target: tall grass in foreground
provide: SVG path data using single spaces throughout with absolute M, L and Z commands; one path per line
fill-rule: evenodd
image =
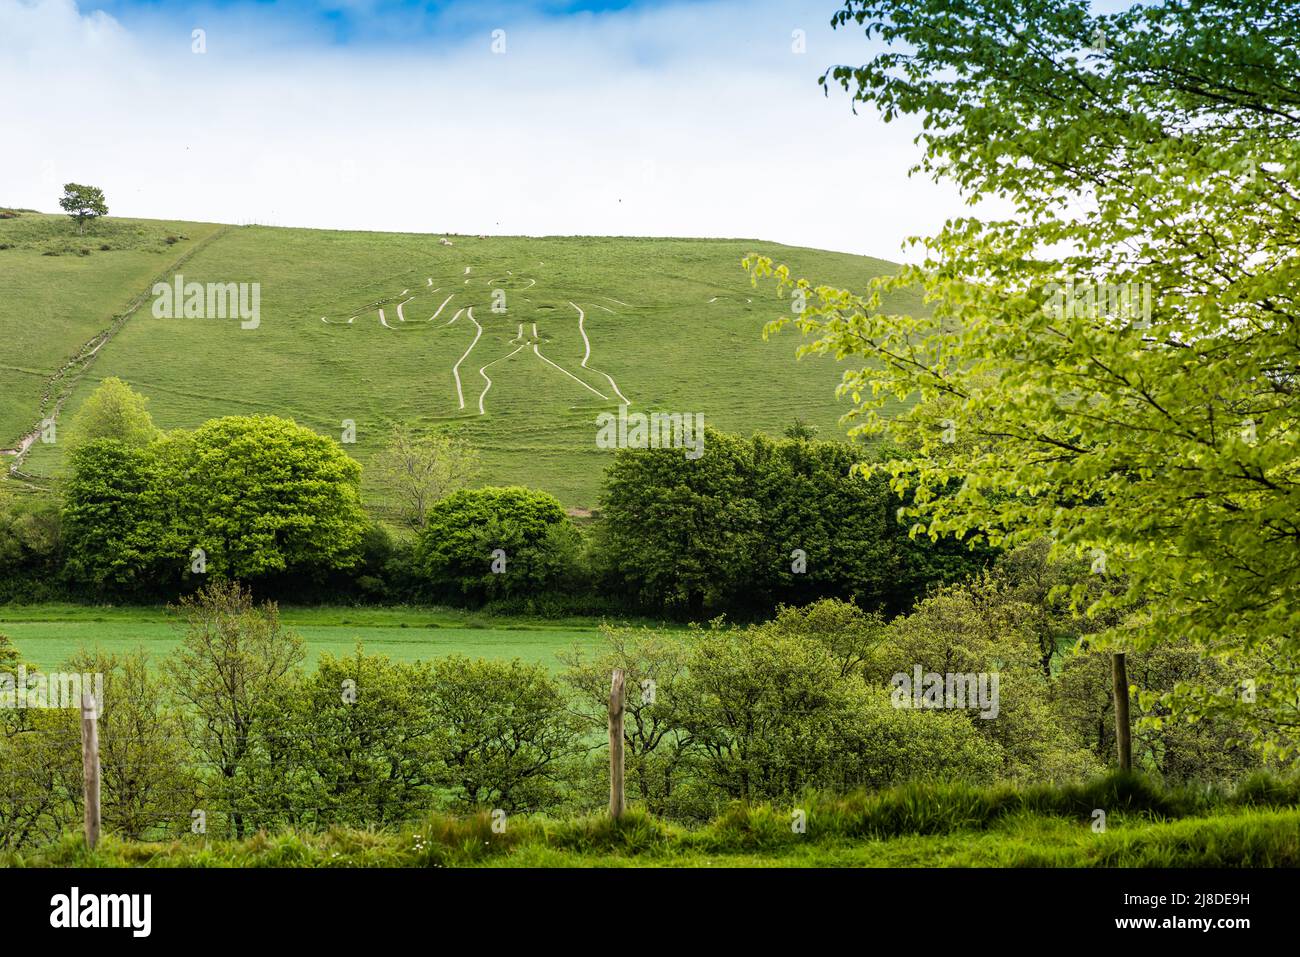
M 874 794 L 809 795 L 789 806 L 736 804 L 706 826 L 694 830 L 664 823 L 635 808 L 617 823 L 601 815 L 564 819 L 519 816 L 497 834 L 489 811 L 463 818 L 435 814 L 412 826 L 389 832 L 336 828 L 320 833 L 260 833 L 241 841 L 190 839 L 165 843 L 129 843 L 109 837 L 91 854 L 76 837 L 34 853 L 0 855 L 0 864 L 11 866 L 131 866 L 388 867 L 586 865 L 680 866 L 743 864 L 934 866 L 941 865 L 1171 867 L 1300 866 L 1300 779 L 1256 775 L 1233 788 L 1166 788 L 1137 775 L 1114 774 L 1078 785 L 980 788 L 962 784 L 913 784 Z M 1107 830 L 1093 830 L 1094 811 L 1106 811 Z M 802 833 L 792 826 L 796 809 L 806 815 Z

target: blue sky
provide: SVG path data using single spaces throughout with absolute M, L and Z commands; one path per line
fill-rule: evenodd
M 829 29 L 835 0 L 535 0 L 404 3 L 379 0 L 169 3 L 74 0 L 0 0 L 0 128 L 22 131 L 23 150 L 0 150 L 0 203 L 53 210 L 60 183 L 75 180 L 104 186 L 114 214 L 336 228 L 468 233 L 723 236 L 771 240 L 901 259 L 905 236 L 931 233 L 963 207 L 954 189 L 905 175 L 917 156 L 915 123 L 882 124 L 868 109 L 854 115 L 844 95 L 822 96 L 816 78 L 833 62 L 864 62 L 871 53 L 860 34 Z
M 717 33 L 718 26 L 734 41 L 728 45 L 733 51 L 744 46 L 749 25 L 738 21 L 771 19 L 775 10 L 829 35 L 828 24 L 835 3 L 809 3 L 798 0 L 751 5 L 757 16 L 742 13 L 730 24 L 720 23 L 716 12 L 720 6 L 743 11 L 746 5 L 722 4 L 708 0 L 433 0 L 429 2 L 399 2 L 395 0 L 336 0 L 332 2 L 233 0 L 202 2 L 166 2 L 123 0 L 88 2 L 80 4 L 83 11 L 100 10 L 128 28 L 144 34 L 187 31 L 192 27 L 230 29 L 244 46 L 287 46 L 306 49 L 324 47 L 362 51 L 378 48 L 408 51 L 433 50 L 469 41 L 495 29 L 580 28 L 594 24 L 643 23 L 657 15 L 671 15 L 680 22 L 695 21 L 703 32 Z M 652 31 L 635 38 L 643 54 L 657 50 L 657 60 L 667 63 L 692 47 L 689 36 L 662 37 Z
M 394 0 L 336 0 L 332 2 L 309 2 L 305 0 L 277 0 L 273 3 L 248 0 L 218 0 L 204 3 L 112 0 L 86 6 L 102 10 L 128 26 L 255 17 L 264 22 L 275 22 L 300 29 L 302 41 L 346 45 L 399 42 L 414 43 L 426 39 L 461 39 L 482 27 L 504 19 L 561 21 L 586 15 L 619 14 L 670 7 L 708 6 L 700 0 L 514 0 L 510 2 L 468 2 L 464 0 L 434 0 L 430 2 L 401 2 Z

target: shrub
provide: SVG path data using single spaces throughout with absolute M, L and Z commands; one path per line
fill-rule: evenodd
M 427 665 L 397 664 L 380 655 L 366 655 L 359 645 L 353 655 L 340 658 L 325 654 L 307 677 L 291 675 L 274 687 L 272 695 L 260 702 L 257 753 L 250 769 L 248 790 L 264 795 L 257 823 L 320 827 L 339 824 L 384 826 L 409 819 L 432 802 L 432 784 L 436 776 L 437 734 L 433 724 Z
M 414 555 L 436 597 L 444 598 L 467 598 L 477 601 L 537 594 L 573 586 L 580 577 L 581 536 L 554 495 L 521 487 L 489 488 L 457 491 L 431 506 Z
M 224 575 L 244 580 L 295 572 L 318 578 L 332 570 L 355 567 L 368 524 L 360 500 L 360 466 L 334 441 L 286 419 L 263 415 L 219 418 L 176 440 L 167 459 L 169 500 L 178 535 L 188 536 L 188 544 L 206 551 L 208 575 Z
M 1265 673 L 1202 657 L 1193 649 L 1165 647 L 1128 653 L 1128 676 L 1137 693 L 1130 705 L 1134 726 L 1132 746 L 1135 766 L 1172 783 L 1192 781 L 1231 781 L 1261 766 L 1261 755 L 1252 747 L 1253 739 L 1242 722 L 1229 715 L 1210 714 L 1193 723 L 1173 714 L 1159 698 L 1181 682 L 1202 682 L 1217 686 L 1239 687 L 1242 679 Z M 1101 759 L 1108 759 L 1115 751 L 1110 655 L 1085 649 L 1067 657 L 1053 687 L 1053 705 L 1062 725 Z
M 282 627 L 275 604 L 254 605 L 251 593 L 237 584 L 215 582 L 181 601 L 177 612 L 184 617 L 186 630 L 181 644 L 163 664 L 172 689 L 185 710 L 194 763 L 203 780 L 205 807 L 224 815 L 231 834 L 242 837 L 276 802 L 266 787 L 268 780 L 279 786 L 287 778 L 267 768 L 264 750 L 257 749 L 275 712 L 266 710 L 266 702 L 284 699 L 279 695 L 306 655 L 302 637 Z
M 517 810 L 540 810 L 557 804 L 563 795 L 562 783 L 567 780 L 570 762 L 581 752 L 581 724 L 569 710 L 561 688 L 542 666 L 525 664 L 517 659 L 509 662 L 474 660 L 458 655 L 438 659 L 431 668 L 428 690 L 434 725 L 440 729 L 438 782 L 451 790 L 458 805 Z
M 0 601 L 33 601 L 48 600 L 59 595 L 59 577 L 63 562 L 63 529 L 61 511 L 56 500 L 46 495 L 24 494 L 9 496 L 0 491 Z

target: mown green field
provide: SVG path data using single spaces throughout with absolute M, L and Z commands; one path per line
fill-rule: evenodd
M 574 646 L 595 647 L 599 642 L 599 621 L 591 619 L 548 620 L 493 616 L 439 609 L 374 608 L 284 608 L 281 620 L 306 640 L 310 667 L 323 652 L 338 656 L 352 653 L 360 641 L 368 653 L 385 655 L 396 661 L 426 660 L 452 653 L 478 658 L 519 659 L 553 668 L 561 667 L 556 654 Z M 12 638 L 26 661 L 51 671 L 82 648 L 122 653 L 144 647 L 155 661 L 174 649 L 183 634 L 182 623 L 159 608 L 130 608 L 45 605 L 24 607 L 0 605 L 0 632 Z
M 611 452 L 597 448 L 595 416 L 628 400 L 632 411 L 703 412 L 708 425 L 741 433 L 778 432 L 799 417 L 834 435 L 846 406 L 833 396 L 843 369 L 831 358 L 795 360 L 796 336 L 762 341 L 762 324 L 791 308 L 767 287 L 752 289 L 739 261 L 749 252 L 763 252 L 822 282 L 861 288 L 870 276 L 893 270 L 883 261 L 749 240 L 455 236 L 444 246 L 439 236 L 246 227 L 224 228 L 195 224 L 133 224 L 159 237 L 182 232 L 185 241 L 100 253 L 95 231 L 125 228 L 125 221 L 95 224 L 83 243 L 90 255 L 43 256 L 41 247 L 73 229 L 65 218 L 24 216 L 1 222 L 0 277 L 3 384 L 22 382 L 0 411 L 0 448 L 34 424 L 39 395 L 51 371 L 188 249 L 194 253 L 180 270 L 187 282 L 260 283 L 260 326 L 244 330 L 237 319 L 154 318 L 148 296 L 71 385 L 65 417 L 107 376 L 119 376 L 150 398 L 154 418 L 163 428 L 192 427 L 213 415 L 259 413 L 286 415 L 325 434 L 342 437 L 345 420 L 356 423 L 356 443 L 345 448 L 365 464 L 394 423 L 457 428 L 482 449 L 487 483 L 524 483 L 553 492 L 570 506 L 591 506 Z M 26 467 L 36 475 L 58 473 L 63 446 L 36 444 Z

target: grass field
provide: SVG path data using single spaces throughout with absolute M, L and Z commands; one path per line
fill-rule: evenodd
M 483 658 L 524 660 L 555 668 L 561 666 L 555 654 L 577 645 L 593 647 L 599 642 L 599 622 L 591 619 L 549 620 L 488 616 L 442 609 L 370 608 L 283 608 L 282 620 L 307 641 L 309 667 L 323 651 L 339 656 L 351 653 L 360 641 L 368 653 L 383 654 L 396 661 L 423 660 L 454 653 Z M 169 617 L 162 608 L 129 608 L 45 605 L 28 607 L 0 606 L 0 631 L 13 639 L 26 661 L 51 671 L 83 647 L 121 653 L 144 647 L 155 661 L 175 647 L 182 634 L 181 623 Z
M 338 438 L 347 419 L 356 424 L 356 443 L 345 448 L 365 464 L 394 423 L 458 428 L 483 450 L 486 482 L 527 484 L 551 491 L 572 507 L 592 505 L 610 452 L 595 447 L 595 416 L 628 400 L 632 411 L 703 412 L 709 425 L 740 433 L 777 432 L 799 417 L 834 435 L 846 406 L 833 397 L 843 369 L 831 358 L 795 360 L 796 336 L 762 342 L 762 324 L 791 308 L 769 288 L 752 289 L 738 262 L 758 250 L 819 281 L 860 288 L 870 276 L 893 270 L 885 261 L 746 240 L 479 237 L 395 234 L 115 221 L 96 224 L 83 243 L 89 254 L 42 255 L 73 229 L 65 218 L 27 215 L 1 222 L 0 279 L 7 307 L 0 315 L 0 393 L 0 448 L 13 443 L 38 420 L 39 398 L 55 369 L 189 250 L 193 254 L 180 269 L 186 281 L 261 284 L 260 326 L 244 330 L 235 319 L 158 319 L 148 296 L 69 385 L 65 417 L 108 375 L 119 376 L 150 398 L 154 418 L 163 428 L 192 427 L 216 415 L 263 412 L 282 415 Z M 58 473 L 63 446 L 36 443 L 25 468 L 35 475 Z M 129 229 L 121 250 L 98 252 L 99 231 Z M 170 246 L 159 238 L 180 233 L 189 238 Z
M 220 229 L 212 224 L 124 220 L 110 220 L 96 225 L 82 237 L 66 218 L 24 214 L 0 222 L 0 330 L 0 448 L 12 447 L 48 413 L 57 387 L 74 384 L 59 373 L 81 349 L 112 325 L 114 317 L 193 248 Z
M 808 825 L 800 834 L 790 827 L 791 807 L 736 805 L 699 829 L 666 824 L 634 809 L 617 825 L 603 816 L 563 819 L 515 815 L 498 834 L 487 812 L 466 819 L 437 814 L 400 831 L 382 832 L 335 828 L 323 833 L 258 834 L 241 842 L 192 837 L 165 843 L 129 843 L 109 837 L 91 854 L 77 836 L 31 854 L 0 855 L 0 866 L 189 866 L 354 867 L 358 866 L 627 867 L 1300 867 L 1300 815 L 1295 782 L 1240 788 L 1234 794 L 1189 802 L 1143 780 L 1114 775 L 1080 785 L 977 788 L 964 785 L 915 784 L 876 794 L 856 794 L 838 798 L 810 794 L 798 802 Z M 1109 808 L 1104 832 L 1091 827 L 1091 808 Z

